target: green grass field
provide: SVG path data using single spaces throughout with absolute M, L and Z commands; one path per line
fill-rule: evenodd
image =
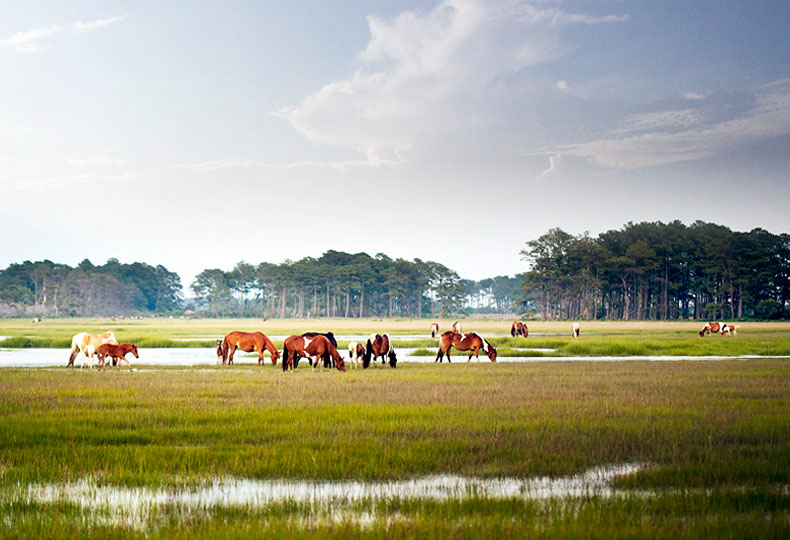
M 283 373 L 278 367 L 243 364 L 231 367 L 180 368 L 140 367 L 134 371 L 0 368 L 0 538 L 306 538 L 521 538 L 529 536 L 560 538 L 786 538 L 790 532 L 790 363 L 781 357 L 709 362 L 597 362 L 506 364 L 403 364 L 391 369 Z M 143 518 L 131 519 L 132 510 L 96 508 L 69 500 L 43 501 L 30 497 L 28 488 L 89 480 L 97 485 L 174 489 L 203 485 L 219 478 L 387 481 L 446 474 L 486 478 L 567 477 L 596 466 L 642 463 L 640 472 L 615 481 L 616 497 L 595 495 L 534 500 L 522 497 L 450 499 L 337 500 L 328 505 L 286 500 L 259 505 L 210 505 L 197 509 L 177 503 L 149 504 Z M 673 350 L 687 341 L 739 348 L 739 355 L 786 348 L 788 328 L 782 324 L 745 326 L 735 338 L 698 338 L 695 324 L 625 324 L 583 324 L 583 338 L 575 341 L 565 336 L 527 338 L 526 348 L 554 341 L 566 348 L 587 343 L 663 343 L 662 350 Z M 110 326 L 100 321 L 47 321 L 34 327 L 25 321 L 0 321 L 0 334 L 59 339 L 84 326 L 152 339 L 217 334 L 235 328 L 254 328 L 253 321 L 138 321 Z M 264 324 L 273 335 L 302 332 L 309 328 L 357 335 L 374 330 L 418 334 L 424 321 L 362 321 L 349 328 L 322 323 L 319 327 L 289 321 Z M 509 321 L 464 321 L 464 328 L 504 334 Z M 567 323 L 545 323 L 545 333 L 560 333 Z

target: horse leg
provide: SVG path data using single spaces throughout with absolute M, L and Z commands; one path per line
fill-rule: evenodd
M 263 349 L 260 349 L 258 352 L 259 357 L 258 362 L 259 365 L 263 365 L 264 361 L 263 356 Z
M 236 347 L 235 345 L 232 347 L 229 346 L 230 352 L 229 351 L 228 365 L 232 365 L 233 363 L 233 358 L 235 353 Z

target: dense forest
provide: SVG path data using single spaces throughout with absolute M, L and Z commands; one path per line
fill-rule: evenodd
M 724 226 L 699 221 L 687 226 L 678 221 L 632 224 L 592 237 L 588 234 L 574 236 L 556 228 L 529 242 L 521 253 L 530 270 L 517 277 L 499 276 L 478 281 L 461 279 L 456 272 L 435 261 L 392 259 L 386 255 L 329 251 L 317 258 L 254 265 L 241 261 L 232 270 L 206 269 L 197 276 L 189 291 L 195 296 L 185 304 L 180 277 L 164 267 L 141 263 L 123 264 L 113 258 L 98 267 L 86 259 L 76 267 L 46 261 L 13 264 L 0 272 L 0 316 L 122 316 L 178 313 L 186 307 L 203 316 L 251 316 L 271 318 L 346 317 L 422 317 L 467 314 L 514 313 L 547 319 L 669 320 L 674 319 L 769 319 L 790 318 L 790 234 L 775 235 L 762 229 L 736 233 Z
M 519 292 L 519 279 L 502 276 L 479 281 L 462 280 L 456 272 L 439 263 L 430 261 L 393 259 L 381 253 L 373 257 L 365 253 L 352 254 L 329 250 L 318 258 L 309 257 L 280 264 L 262 263 L 257 266 L 240 261 L 230 273 L 217 269 L 208 269 L 199 274 L 191 288 L 198 301 L 198 307 L 211 315 L 258 315 L 272 318 L 339 317 L 421 317 L 434 314 L 446 315 L 468 311 L 488 313 L 510 313 Z
M 619 230 L 608 231 L 594 238 L 587 235 L 573 236 L 559 229 L 552 229 L 538 239 L 528 242 L 521 255 L 530 263 L 530 269 L 524 276 L 521 301 L 533 301 L 537 314 L 545 319 L 572 318 L 595 319 L 731 319 L 747 317 L 763 319 L 787 318 L 790 298 L 790 234 L 774 235 L 762 229 L 755 229 L 749 232 L 735 232 L 724 226 L 698 221 L 689 226 L 674 220 L 669 223 L 630 223 Z
M 264 262 L 256 265 L 240 262 L 230 271 L 207 269 L 200 273 L 190 288 L 195 298 L 185 303 L 179 276 L 162 266 L 154 267 L 144 263 L 123 264 L 114 258 L 97 267 L 86 259 L 75 268 L 46 260 L 12 265 L 0 272 L 0 316 L 127 316 L 177 313 L 187 307 L 196 314 L 210 316 L 252 316 L 272 318 L 297 317 L 415 317 L 469 313 L 511 313 L 519 290 L 520 280 L 504 276 L 479 281 L 463 280 L 451 269 L 431 261 L 392 259 L 382 254 L 372 257 L 364 253 L 353 254 L 330 251 L 317 258 L 308 258 L 276 264 Z
M 0 316 L 109 316 L 151 313 L 165 313 L 180 308 L 182 301 L 182 288 L 179 276 L 161 266 L 154 267 L 144 263 L 122 264 L 116 259 L 109 259 L 104 265 L 96 266 L 86 259 L 76 267 L 55 263 L 48 260 L 11 265 L 0 273 Z

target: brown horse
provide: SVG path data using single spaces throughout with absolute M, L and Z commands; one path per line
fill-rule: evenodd
M 511 336 L 514 337 L 519 336 L 528 337 L 528 330 L 527 325 L 519 321 L 514 321 L 511 326 Z
M 114 344 L 118 343 L 113 332 L 109 331 L 99 335 L 86 332 L 82 332 L 73 336 L 71 344 L 71 352 L 67 367 L 73 367 L 75 359 L 79 354 L 92 359 L 93 353 L 100 345 L 107 343 Z M 88 347 L 90 344 L 91 348 Z M 84 367 L 84 359 L 83 364 Z
M 431 324 L 431 337 L 435 339 L 436 335 L 439 331 L 439 327 L 438 323 L 435 322 Z
M 288 337 L 284 342 L 283 349 L 283 371 L 293 371 L 297 365 L 299 357 L 315 357 L 313 364 L 313 369 L 318 366 L 323 371 L 324 364 L 329 362 L 330 359 L 335 362 L 335 367 L 340 371 L 346 371 L 345 362 L 328 338 L 320 334 L 311 337 L 297 336 L 296 335 Z
M 223 356 L 222 345 L 223 339 L 217 339 L 217 348 L 216 352 L 217 356 L 217 365 L 219 365 L 223 364 Z
M 131 352 L 135 358 L 139 358 L 137 346 L 130 343 L 125 343 L 115 344 L 105 343 L 96 348 L 96 353 L 99 359 L 100 365 L 99 369 L 104 369 L 105 363 L 105 357 L 110 356 L 113 360 L 117 360 L 117 369 L 120 369 L 122 361 L 125 361 L 131 370 L 131 364 L 125 355 Z
M 265 335 L 261 332 L 248 333 L 239 331 L 234 331 L 227 334 L 223 339 L 221 345 L 223 363 L 233 364 L 234 353 L 237 348 L 247 352 L 258 352 L 258 365 L 264 364 L 263 351 L 266 350 L 270 353 L 272 364 L 276 365 L 280 355 L 278 350 L 272 341 Z
M 374 361 L 380 357 L 383 365 L 388 358 L 390 367 L 395 368 L 397 363 L 397 358 L 390 337 L 386 334 L 381 335 L 377 334 L 372 334 L 367 340 L 365 350 L 365 354 L 363 357 L 363 368 L 368 368 L 372 359 Z
M 726 323 L 712 322 L 707 322 L 699 332 L 700 337 L 703 337 L 712 333 L 718 333 L 730 335 L 730 331 L 734 335 L 736 334 L 735 330 L 735 326 Z
M 468 360 L 469 362 L 474 354 L 479 363 L 479 352 L 482 348 L 492 362 L 496 362 L 497 353 L 494 347 L 481 336 L 475 332 L 464 334 L 449 331 L 442 334 L 439 345 L 439 348 L 435 362 L 442 362 L 445 355 L 447 356 L 448 362 L 451 362 L 450 355 L 450 348 L 452 347 L 459 351 L 469 351 L 469 356 Z
M 357 368 L 360 361 L 364 359 L 365 351 L 365 346 L 358 342 L 354 341 L 349 343 L 349 359 L 353 368 Z

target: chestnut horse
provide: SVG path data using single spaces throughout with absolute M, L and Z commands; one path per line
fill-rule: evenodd
M 445 355 L 447 356 L 448 362 L 451 362 L 450 355 L 451 346 L 459 351 L 469 351 L 469 356 L 468 361 L 471 361 L 472 354 L 476 356 L 479 363 L 479 352 L 482 348 L 492 362 L 496 362 L 497 353 L 494 347 L 481 336 L 475 332 L 464 334 L 449 331 L 442 334 L 439 345 L 439 348 L 435 362 L 442 362 Z
M 318 334 L 313 337 L 296 336 L 296 335 L 288 337 L 284 342 L 283 349 L 283 371 L 293 371 L 297 365 L 299 357 L 315 357 L 315 361 L 313 365 L 314 370 L 317 364 L 322 370 L 325 363 L 329 362 L 329 358 L 335 362 L 335 367 L 340 371 L 346 371 L 344 359 L 340 355 L 328 338 L 323 335 Z
M 318 335 L 321 335 L 327 338 L 336 349 L 338 347 L 337 342 L 332 331 L 324 333 L 314 332 L 307 332 L 302 334 L 302 337 L 312 338 Z M 327 364 L 323 367 L 329 367 L 331 361 L 334 368 L 333 361 L 327 359 Z M 311 366 L 313 366 L 313 361 L 312 357 L 308 357 L 308 361 Z M 298 358 L 295 363 L 295 367 L 298 366 Z
M 390 367 L 395 368 L 397 363 L 397 358 L 390 337 L 386 334 L 381 335 L 377 334 L 372 334 L 367 340 L 365 348 L 365 354 L 363 357 L 363 368 L 368 368 L 372 359 L 374 361 L 380 357 L 383 365 L 388 358 Z
M 519 336 L 528 337 L 528 330 L 527 325 L 519 321 L 514 321 L 511 326 L 511 336 L 514 337 Z
M 101 345 L 107 343 L 114 344 L 118 343 L 113 332 L 109 331 L 99 335 L 86 332 L 81 332 L 72 337 L 70 358 L 66 367 L 73 367 L 75 359 L 79 354 L 92 359 L 94 351 Z M 83 368 L 85 364 L 85 360 L 83 358 Z M 92 348 L 87 348 L 90 344 Z
M 354 341 L 349 343 L 349 359 L 353 368 L 357 368 L 359 363 L 363 360 L 365 353 L 365 346 L 358 342 Z
M 435 338 L 437 333 L 439 332 L 439 327 L 438 323 L 435 323 L 435 322 L 431 324 L 431 337 L 434 338 Z
M 135 358 L 139 358 L 137 346 L 130 343 L 113 344 L 107 343 L 101 345 L 96 349 L 96 353 L 99 358 L 100 365 L 99 369 L 104 369 L 105 363 L 105 357 L 110 356 L 113 360 L 117 360 L 117 369 L 120 369 L 122 361 L 125 361 L 131 370 L 131 365 L 128 359 L 126 359 L 125 355 L 131 352 Z
M 221 345 L 222 353 L 222 360 L 223 364 L 227 361 L 228 365 L 233 364 L 233 359 L 236 347 L 246 352 L 258 352 L 258 365 L 264 364 L 263 353 L 264 349 L 270 352 L 272 364 L 276 365 L 280 355 L 278 350 L 272 341 L 265 335 L 261 332 L 250 333 L 238 331 L 234 331 L 227 334 L 222 341 Z

